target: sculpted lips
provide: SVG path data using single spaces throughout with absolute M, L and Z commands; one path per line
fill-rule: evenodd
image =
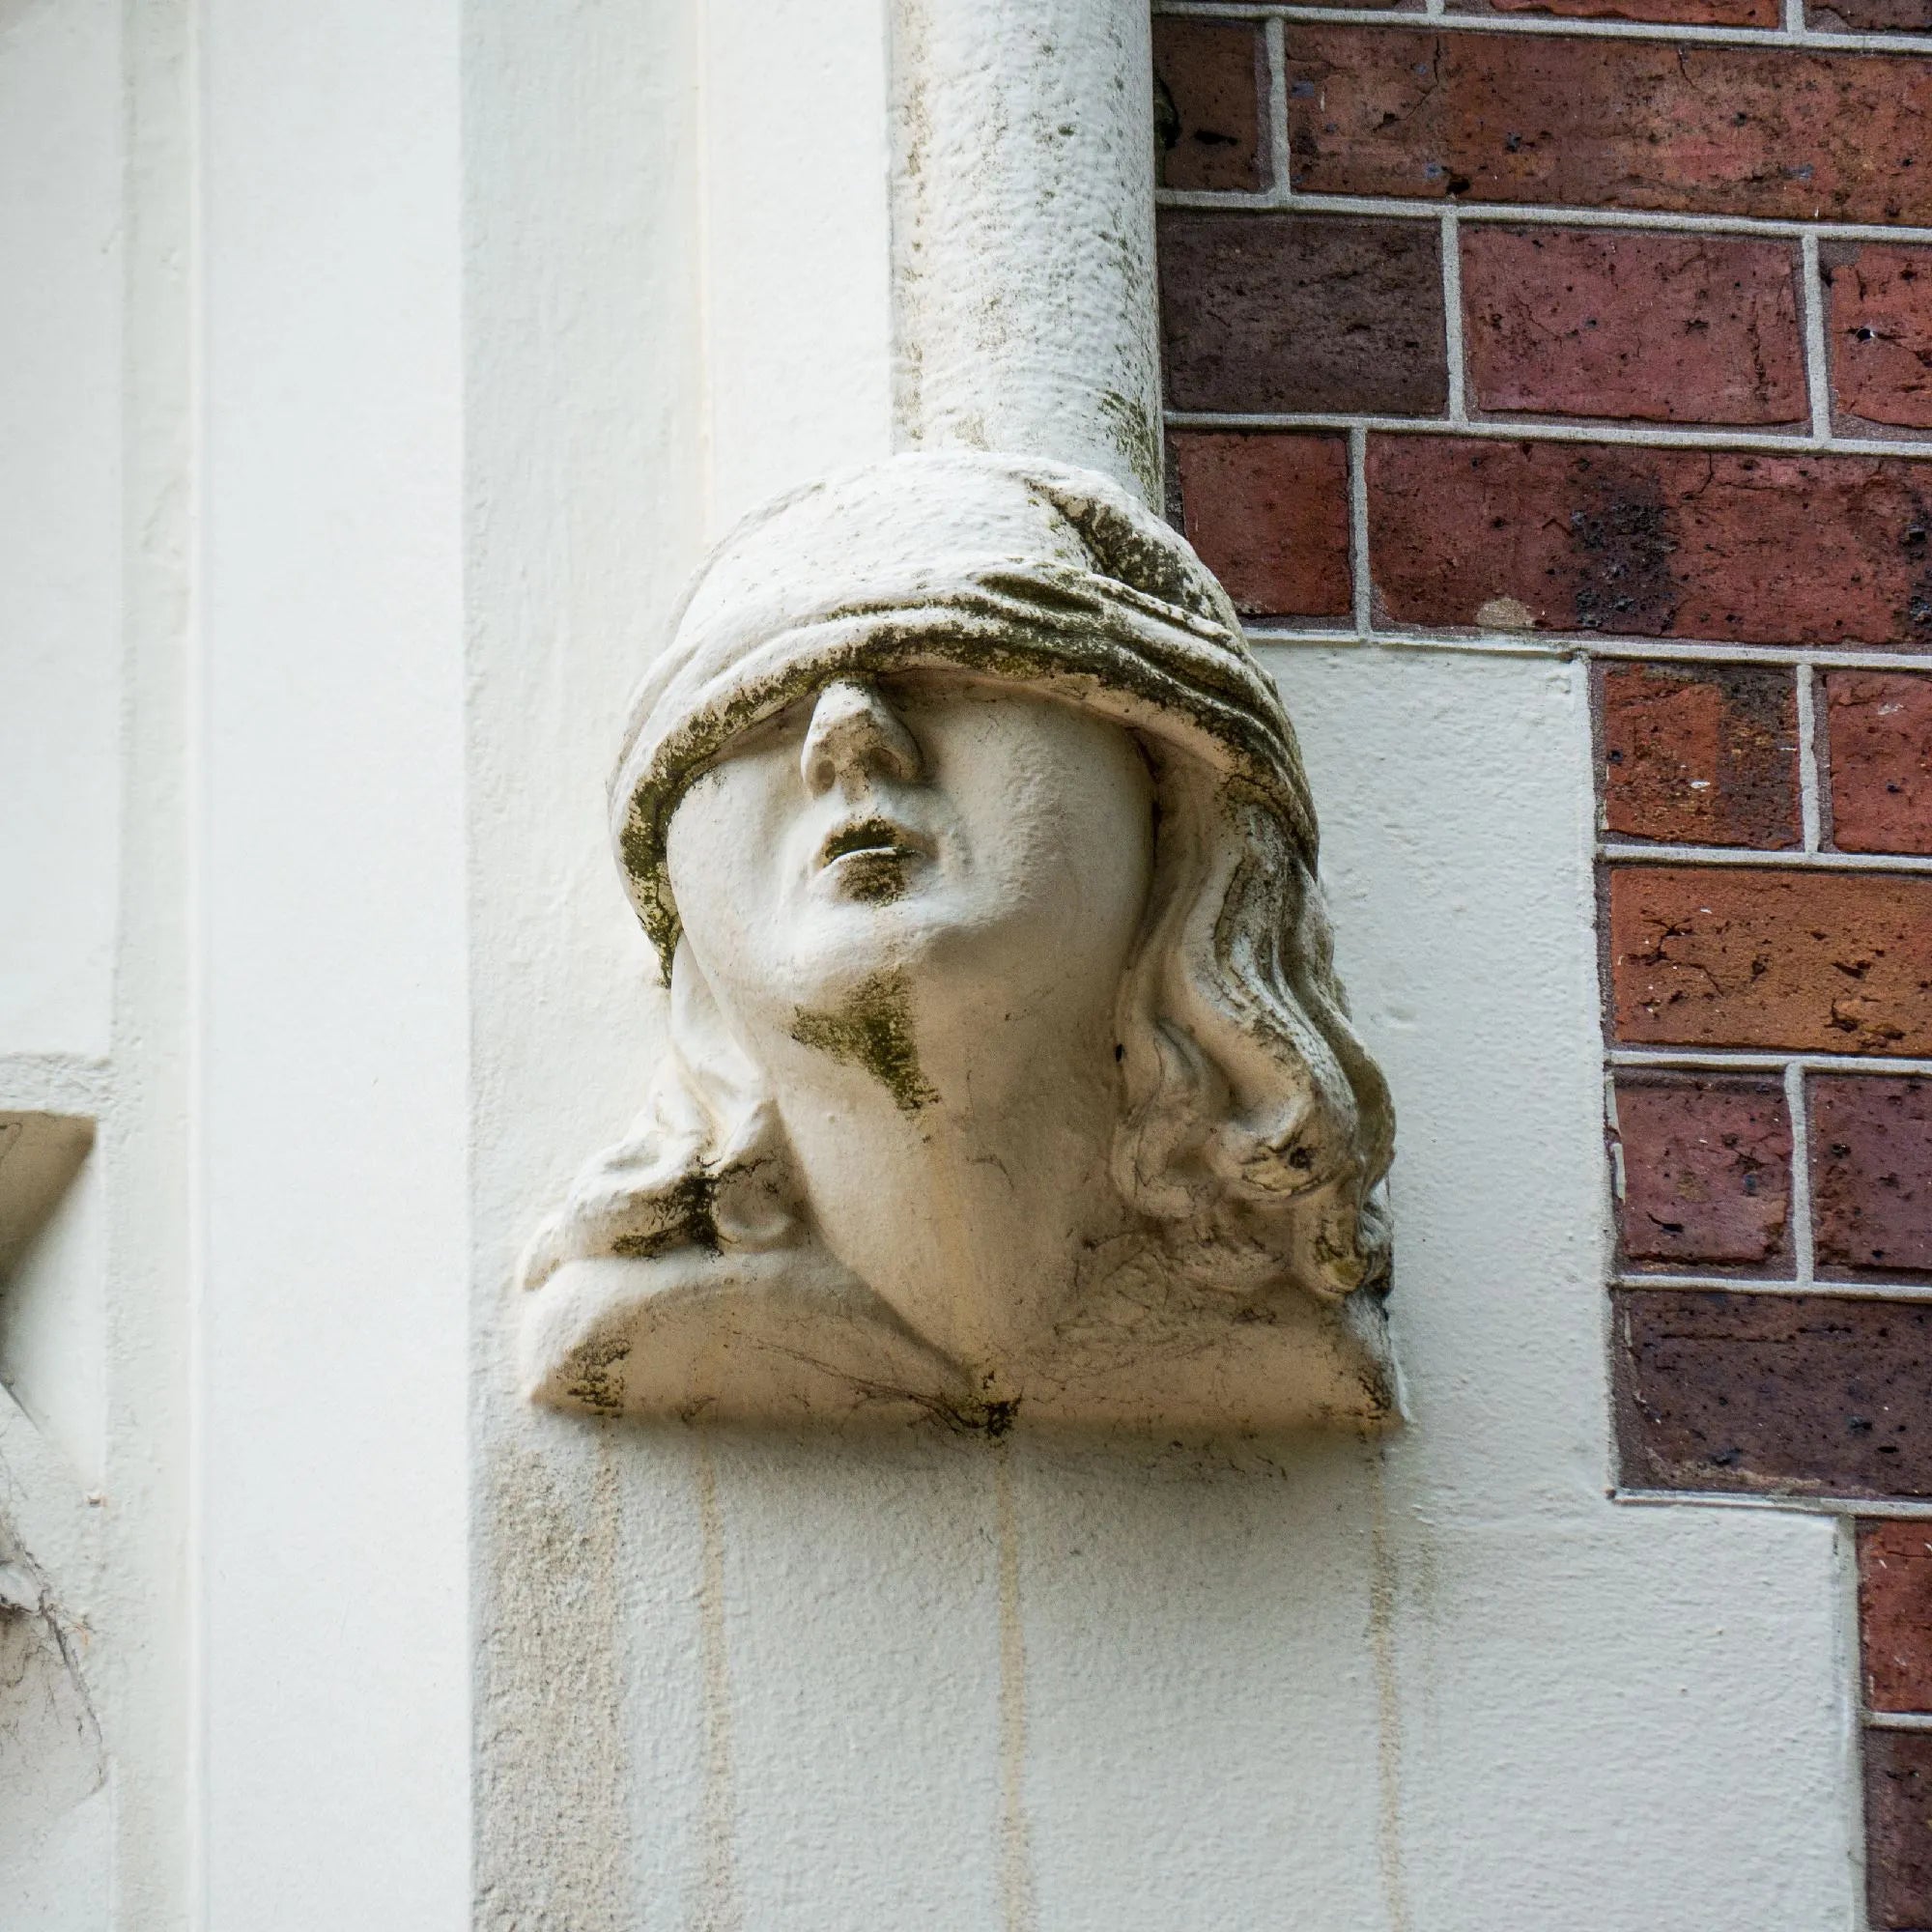
M 904 867 L 908 862 L 930 856 L 928 843 L 902 826 L 881 816 L 869 816 L 836 827 L 818 850 L 817 868 L 822 871 L 837 869 L 839 885 L 855 898 L 884 902 L 900 896 L 905 889 Z
M 834 830 L 821 846 L 818 863 L 821 869 L 849 855 L 864 854 L 903 859 L 925 856 L 925 843 L 905 829 L 883 817 L 873 816 L 845 824 Z

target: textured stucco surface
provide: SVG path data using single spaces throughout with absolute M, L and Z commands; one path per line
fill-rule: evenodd
M 894 173 L 895 427 L 907 446 L 1030 451 L 1098 469 L 1152 501 L 1160 496 L 1158 352 L 1155 320 L 1149 17 L 1137 0 L 892 0 Z

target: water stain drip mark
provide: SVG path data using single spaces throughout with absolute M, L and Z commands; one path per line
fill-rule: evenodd
M 1395 1625 L 1397 1576 L 1388 1517 L 1385 1459 L 1378 1450 L 1371 1466 L 1371 1558 L 1369 1626 L 1378 1706 L 1378 1858 L 1389 1932 L 1413 1932 L 1402 1863 L 1401 1780 L 1402 1722 Z
M 696 1450 L 696 1477 L 700 1541 L 698 1600 L 703 1736 L 700 1888 L 691 1920 L 693 1932 L 742 1932 L 744 1922 L 735 1871 L 735 1807 L 732 1720 L 725 1614 L 725 1580 L 724 1529 L 713 1450 L 700 1435 Z
M 526 1441 L 507 1447 L 490 1467 L 493 1554 L 479 1609 L 484 1653 L 475 1733 L 484 1752 L 475 1839 L 474 1932 L 517 1932 L 542 1924 L 582 1932 L 627 1932 L 624 1899 L 633 1861 L 628 1799 L 632 1782 L 618 1655 L 625 1605 L 626 1541 L 618 1443 L 602 1428 L 541 1447 Z
M 1000 1887 L 1003 1932 L 1037 1932 L 1038 1917 L 1029 1825 L 1025 1809 L 1026 1711 L 1026 1659 L 1021 1606 L 1018 1540 L 1009 1438 L 997 1436 L 992 1445 L 997 1533 L 1000 1677 L 1000 1806 L 999 1829 Z

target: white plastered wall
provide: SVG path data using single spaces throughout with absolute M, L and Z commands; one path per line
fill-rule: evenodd
M 217 1932 L 390 1925 L 433 1932 L 466 1923 L 465 1264 L 468 1056 L 464 875 L 460 21 L 456 0 L 205 1 L 199 12 L 202 429 L 194 842 L 199 952 L 193 1571 L 196 1909 Z
M 93 0 L 17 0 L 0 8 L 1 281 L 0 452 L 0 753 L 15 784 L 0 835 L 0 1111 L 93 1123 L 79 1175 L 0 1286 L 0 1532 L 12 1547 L 12 1623 L 34 1596 L 102 1752 L 79 1781 L 71 1751 L 6 1767 L 0 1919 L 26 1932 L 185 1924 L 187 1884 L 186 1330 L 185 649 L 186 645 L 192 181 L 186 8 Z M 0 1753 L 37 1733 L 8 1714 Z

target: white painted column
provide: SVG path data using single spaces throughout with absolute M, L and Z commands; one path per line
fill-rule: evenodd
M 1153 149 L 1149 10 L 1144 0 L 897 0 L 894 47 L 895 396 L 899 440 L 908 446 L 979 448 L 1038 454 L 1097 469 L 1156 502 L 1160 497 L 1158 354 L 1154 298 Z
M 197 1919 L 210 1932 L 432 1932 L 468 1925 L 466 1089 L 458 0 L 204 0 L 200 22 L 203 123 L 204 615 L 197 707 L 205 756 L 198 811 L 201 951 L 198 1179 L 202 1274 L 196 1333 L 197 1484 L 191 1586 L 198 1598 Z

